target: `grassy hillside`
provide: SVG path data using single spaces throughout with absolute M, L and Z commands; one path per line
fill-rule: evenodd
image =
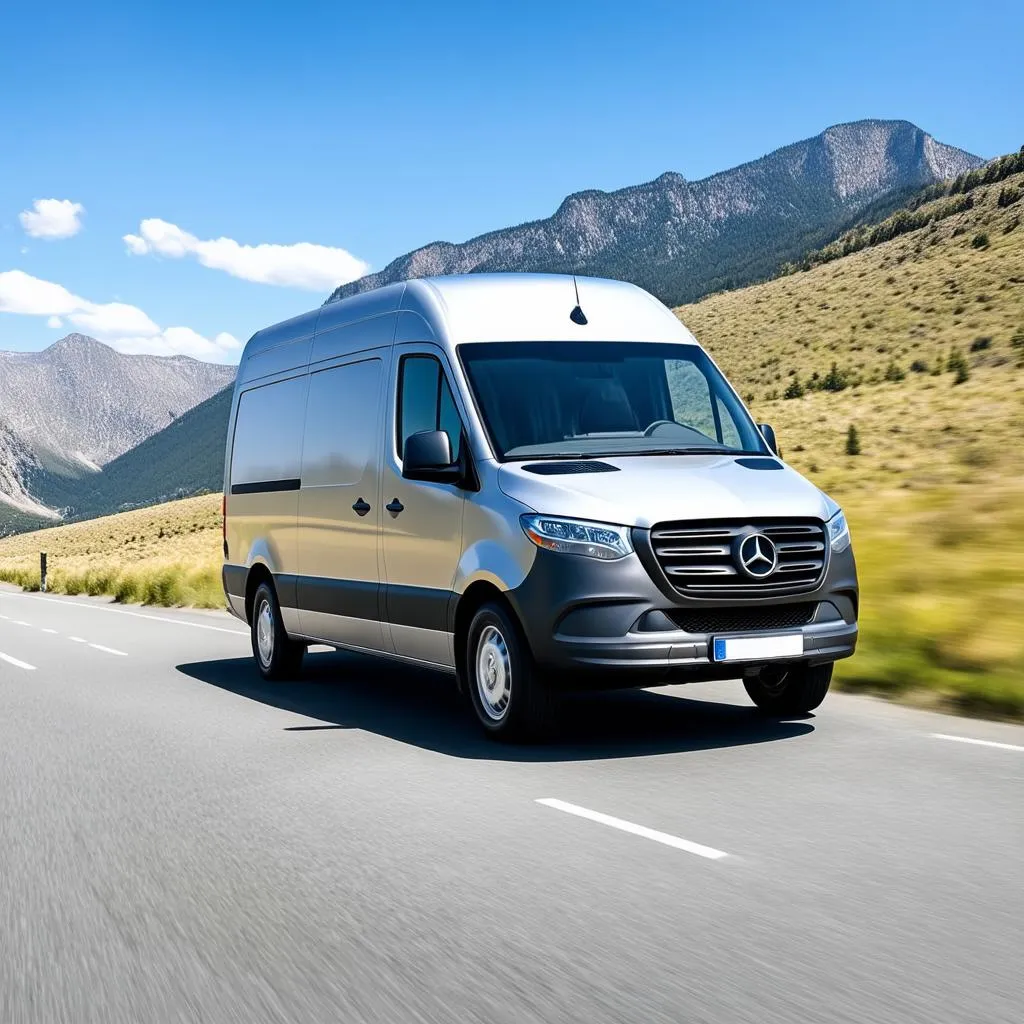
M 1007 714 L 1024 715 L 1024 639 L 1019 610 L 1024 602 L 1024 550 L 1017 542 L 1024 530 L 1024 179 L 1020 174 L 971 190 L 972 206 L 891 240 L 742 291 L 720 294 L 677 311 L 746 397 L 758 419 L 775 425 L 787 459 L 845 505 L 852 525 L 864 588 L 861 650 L 839 671 L 844 684 L 885 692 L 911 692 L 919 699 Z M 857 430 L 860 455 L 846 455 L 850 425 Z
M 221 494 L 211 494 L 140 509 L 89 521 L 59 526 L 0 540 L 0 580 L 32 589 L 39 588 L 39 552 L 48 552 L 48 589 L 54 593 L 112 595 L 119 601 L 165 605 L 189 605 L 201 607 L 223 607 L 224 601 L 220 578 Z

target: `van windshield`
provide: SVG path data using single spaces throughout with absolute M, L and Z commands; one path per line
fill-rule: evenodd
M 645 455 L 718 453 L 769 454 L 755 426 L 719 371 L 698 345 L 628 342 L 497 342 L 461 344 L 458 353 L 496 454 L 507 459 L 635 454 Z

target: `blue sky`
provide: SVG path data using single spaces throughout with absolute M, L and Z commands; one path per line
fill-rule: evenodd
M 388 4 L 219 2 L 127 5 L 90 3 L 8 6 L 0 74 L 5 147 L 0 173 L 0 310 L 0 338 L 0 348 L 39 349 L 76 328 L 131 347 L 232 359 L 230 337 L 243 340 L 259 327 L 318 305 L 329 291 L 320 281 L 361 263 L 377 270 L 396 256 L 434 239 L 461 240 L 487 230 L 551 214 L 567 193 L 587 188 L 615 189 L 674 170 L 696 180 L 847 120 L 904 117 L 946 142 L 989 157 L 1024 144 L 1024 4 L 1015 3 L 649 3 Z M 345 250 L 247 250 L 239 247 L 300 243 Z M 65 200 L 74 206 L 32 208 L 42 199 Z M 287 281 L 284 286 L 234 276 L 229 272 Z M 29 229 L 70 236 L 50 239 L 30 236 Z

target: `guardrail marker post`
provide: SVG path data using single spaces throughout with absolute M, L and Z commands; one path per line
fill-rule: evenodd
M 40 552 L 40 580 L 41 584 L 40 588 L 42 593 L 46 593 L 47 565 L 47 552 Z

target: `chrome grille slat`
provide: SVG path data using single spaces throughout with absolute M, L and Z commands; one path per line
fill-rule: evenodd
M 664 523 L 655 525 L 650 532 L 651 545 L 659 567 L 673 588 L 681 594 L 704 598 L 719 595 L 731 598 L 781 595 L 809 591 L 817 586 L 824 574 L 827 554 L 824 523 L 817 520 L 766 520 L 734 520 L 691 523 Z M 749 577 L 736 565 L 734 550 L 739 540 L 750 533 L 761 533 L 775 544 L 779 564 L 773 574 L 762 580 Z
M 736 569 L 726 565 L 688 565 L 684 567 L 670 567 L 665 571 L 671 575 L 736 575 Z

